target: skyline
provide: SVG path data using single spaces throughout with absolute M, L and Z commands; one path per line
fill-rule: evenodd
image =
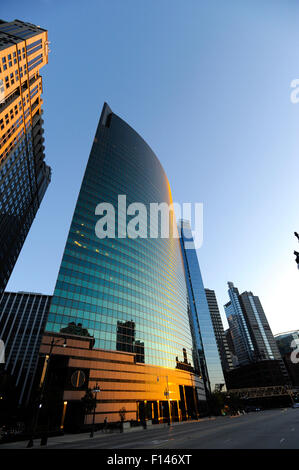
M 227 282 L 232 281 L 243 291 L 252 291 L 259 296 L 274 334 L 298 328 L 295 316 L 298 309 L 298 272 L 292 252 L 298 247 L 293 232 L 298 230 L 298 189 L 295 185 L 299 167 L 296 155 L 298 144 L 299 105 L 290 102 L 290 82 L 298 76 L 298 53 L 289 46 L 296 43 L 295 3 L 269 2 L 252 2 L 250 7 L 227 2 L 225 9 L 218 1 L 205 6 L 191 2 L 184 8 L 176 1 L 171 18 L 165 2 L 163 6 L 139 7 L 133 0 L 125 9 L 119 0 L 108 6 L 101 2 L 91 2 L 86 12 L 77 2 L 67 24 L 68 4 L 56 5 L 55 13 L 45 7 L 53 2 L 43 2 L 43 9 L 35 2 L 36 8 L 29 14 L 21 2 L 16 2 L 18 15 L 8 3 L 1 15 L 7 21 L 17 18 L 37 24 L 47 29 L 51 43 L 48 68 L 43 74 L 44 86 L 43 99 L 46 157 L 53 170 L 51 183 L 10 280 L 7 289 L 53 294 L 55 284 L 68 230 L 94 135 L 99 112 L 105 101 L 144 137 L 159 158 L 169 178 L 175 202 L 204 202 L 204 244 L 197 252 L 205 287 L 215 290 L 222 318 L 226 327 L 223 305 L 228 301 Z M 84 46 L 73 30 L 78 18 L 88 18 L 89 52 L 84 56 Z M 108 36 L 110 24 L 101 23 L 103 37 L 97 38 L 91 24 L 97 25 L 95 12 L 105 10 L 101 18 L 111 17 L 116 38 Z M 143 32 L 132 57 L 127 48 Z M 98 45 L 100 50 L 101 64 L 92 63 Z M 266 24 L 256 15 L 262 11 L 270 14 Z M 219 28 L 214 38 L 209 28 L 214 20 Z M 79 73 L 73 81 L 67 75 L 68 68 Z M 105 36 L 110 38 L 106 50 L 100 47 Z M 117 76 L 112 57 L 123 72 Z M 166 19 L 170 19 L 167 36 L 163 27 Z M 280 197 L 277 190 L 282 177 L 284 181 Z M 233 42 L 233 32 L 238 32 L 239 44 Z M 254 25 L 255 38 L 249 34 L 248 27 Z M 82 59 L 84 67 L 78 67 L 76 57 Z M 197 32 L 197 19 L 204 30 Z M 194 40 L 199 49 L 191 49 Z M 218 99 L 219 86 L 223 100 Z M 218 138 L 214 137 L 215 129 L 219 130 Z M 107 69 L 109 73 L 105 76 L 100 74 Z M 213 48 L 218 61 L 213 60 Z M 239 18 L 246 22 L 237 25 Z M 71 42 L 63 41 L 64 34 Z M 64 192 L 67 177 L 68 191 Z M 73 179 L 68 177 L 71 167 Z M 150 54 L 153 43 L 155 54 Z M 152 64 L 155 74 L 150 74 Z M 281 34 L 276 33 L 279 25 Z

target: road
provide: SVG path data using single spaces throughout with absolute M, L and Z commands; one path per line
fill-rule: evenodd
M 105 434 L 97 431 L 92 439 L 87 434 L 83 436 L 67 435 L 49 439 L 47 449 L 118 449 L 122 450 L 129 449 L 262 449 L 299 449 L 299 409 L 282 409 L 270 410 L 243 415 L 236 417 L 218 417 L 197 422 L 183 423 L 174 426 L 148 430 L 121 434 Z M 0 449 L 18 449 L 27 447 L 25 442 L 1 445 Z M 39 447 L 39 442 L 35 442 L 35 449 Z

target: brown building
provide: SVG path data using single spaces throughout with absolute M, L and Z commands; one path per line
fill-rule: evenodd
M 79 429 L 92 423 L 94 410 L 90 410 L 85 415 L 82 400 L 88 389 L 100 388 L 96 396 L 95 423 L 103 423 L 106 416 L 109 423 L 120 421 L 120 410 L 125 408 L 125 420 L 143 421 L 150 420 L 157 423 L 167 421 L 170 413 L 171 420 L 181 420 L 198 417 L 205 411 L 204 392 L 202 383 L 190 366 L 184 369 L 180 365 L 187 361 L 183 351 L 182 356 L 183 360 L 175 370 L 136 362 L 138 354 L 126 352 L 97 349 L 93 349 L 94 339 L 87 336 L 79 336 L 66 333 L 56 334 L 45 333 L 40 350 L 43 357 L 41 380 L 41 387 L 46 376 L 43 409 L 47 401 L 47 414 L 51 416 L 51 427 L 62 426 L 69 430 Z M 45 361 L 52 348 L 50 361 Z M 62 347 L 65 340 L 67 347 Z M 51 348 L 52 339 L 54 343 Z

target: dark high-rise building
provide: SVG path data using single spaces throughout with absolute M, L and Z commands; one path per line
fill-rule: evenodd
M 140 419 L 144 416 L 159 420 L 169 409 L 170 415 L 178 417 L 196 415 L 199 401 L 205 400 L 203 383 L 192 367 L 193 341 L 189 323 L 187 294 L 184 269 L 179 240 L 171 235 L 165 239 L 159 234 L 160 222 L 153 226 L 158 230 L 157 236 L 150 236 L 150 203 L 173 203 L 167 177 L 158 159 L 144 140 L 105 104 L 93 143 L 67 239 L 46 327 L 46 335 L 41 350 L 46 353 L 49 342 L 47 338 L 52 335 L 62 335 L 71 323 L 74 331 L 77 324 L 94 339 L 93 349 L 80 353 L 80 347 L 72 351 L 69 365 L 81 367 L 85 364 L 90 367 L 90 389 L 97 383 L 101 389 L 96 411 L 96 422 L 102 422 L 107 415 L 110 421 L 119 420 L 119 409 L 125 407 L 127 412 L 126 419 Z M 67 422 L 73 401 L 80 400 L 82 395 L 65 390 L 63 399 L 68 401 L 66 416 Z M 182 360 L 184 348 L 191 363 L 189 371 L 177 369 L 177 359 Z M 129 229 L 133 225 L 138 230 L 143 223 L 147 226 L 144 234 L 135 237 Z M 146 213 L 139 210 L 138 224 L 132 217 L 136 215 L 135 202 L 142 203 Z M 100 203 L 111 204 L 106 210 L 101 211 Z M 100 223 L 106 234 L 99 234 L 98 228 Z M 170 226 L 176 225 L 170 215 Z M 107 217 L 104 224 L 100 216 Z M 67 355 L 68 347 L 62 352 Z
M 183 256 L 190 308 L 190 316 L 200 361 L 200 366 L 205 382 L 206 387 L 208 392 L 212 392 L 215 390 L 221 390 L 225 383 L 220 359 L 216 340 L 208 304 L 202 278 L 195 247 L 192 248 L 193 238 L 189 221 L 181 220 L 178 225 L 178 228 Z M 189 245 L 186 249 L 186 241 Z
M 273 360 L 263 360 L 249 363 L 232 369 L 226 373 L 226 377 L 227 385 L 230 390 L 235 389 L 269 387 L 286 385 L 286 380 L 282 372 L 280 361 L 271 359 Z
M 224 306 L 230 330 L 236 356 L 240 365 L 248 364 L 253 360 L 254 354 L 254 348 L 242 307 L 240 301 L 240 295 L 238 290 L 231 281 L 228 284 L 230 301 Z
M 276 360 L 281 361 L 281 357 L 269 324 L 260 301 L 258 296 L 253 295 L 252 292 L 245 292 L 240 295 L 241 304 L 245 315 L 246 320 L 254 348 L 254 358 L 260 360 Z
M 216 340 L 223 370 L 224 372 L 233 368 L 232 358 L 229 349 L 221 318 L 220 312 L 218 306 L 217 299 L 214 291 L 209 289 L 205 289 L 208 304 L 215 335 Z
M 299 343 L 299 331 L 297 330 L 281 333 L 274 335 L 275 340 L 280 353 L 283 356 L 292 352 L 296 349 L 298 349 Z
M 299 332 L 298 330 L 291 331 L 274 335 L 275 340 L 280 353 L 283 360 L 291 381 L 293 386 L 299 387 Z
M 3 369 L 12 379 L 17 391 L 17 399 L 19 405 L 27 405 L 29 401 L 38 361 L 38 355 L 42 337 L 46 322 L 51 300 L 51 296 L 34 293 L 22 292 L 15 293 L 11 292 L 4 292 L 0 299 L 0 326 L 1 338 L 4 342 L 5 346 L 5 363 Z
M 234 366 L 235 368 L 238 364 L 238 360 L 236 355 L 233 341 L 232 336 L 231 330 L 229 327 L 228 329 L 224 331 L 225 336 L 227 344 L 230 354 L 232 361 L 233 368 Z
M 276 343 L 259 298 L 250 292 L 239 293 L 238 289 L 234 287 L 233 283 L 229 282 L 229 293 L 231 301 L 225 305 L 225 309 L 227 316 L 235 351 L 239 365 L 244 365 L 261 361 L 276 361 L 280 365 L 281 371 L 286 383 L 289 381 L 288 375 Z
M 41 107 L 42 79 L 38 72 L 48 61 L 48 48 L 47 31 L 39 27 L 18 20 L 7 22 L 0 20 L 0 295 L 4 291 L 19 254 L 44 195 L 51 178 L 51 169 L 45 164 L 42 112 Z

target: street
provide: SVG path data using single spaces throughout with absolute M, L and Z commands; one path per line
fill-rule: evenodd
M 121 450 L 130 449 L 264 449 L 299 449 L 299 409 L 286 408 L 288 409 L 278 409 L 252 413 L 235 417 L 219 417 L 196 422 L 182 423 L 169 427 L 167 426 L 134 432 L 121 434 L 114 433 L 106 434 L 99 431 L 95 433 L 94 437 L 90 439 L 89 434 L 69 435 L 49 438 L 47 449 L 117 449 Z M 2 444 L 0 449 L 25 449 L 28 442 L 18 442 L 20 443 Z M 40 449 L 38 439 L 33 449 Z

